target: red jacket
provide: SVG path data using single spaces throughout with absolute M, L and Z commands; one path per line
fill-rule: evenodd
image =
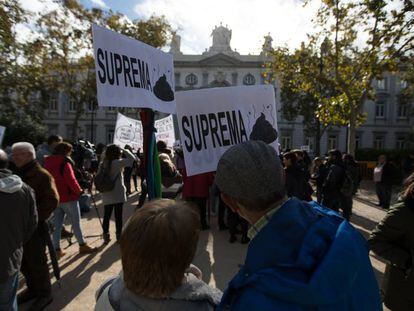
M 197 198 L 209 198 L 209 188 L 212 184 L 214 180 L 214 173 L 205 173 L 191 176 L 187 176 L 185 168 L 183 171 L 183 189 L 182 194 L 184 198 L 194 197 Z
M 61 172 L 61 167 L 64 160 L 64 156 L 58 155 L 53 155 L 45 158 L 44 166 L 47 171 L 52 175 L 55 181 L 60 198 L 60 203 L 75 201 L 79 199 L 82 190 L 75 177 L 74 171 L 71 164 L 67 162 L 64 164 L 63 171 L 63 175 Z

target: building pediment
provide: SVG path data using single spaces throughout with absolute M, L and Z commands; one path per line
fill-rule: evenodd
M 234 57 L 221 53 L 209 57 L 203 58 L 205 59 L 200 60 L 199 64 L 202 66 L 227 67 L 232 67 L 239 66 L 241 65 L 241 61 Z

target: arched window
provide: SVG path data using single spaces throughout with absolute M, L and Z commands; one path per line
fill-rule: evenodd
M 245 75 L 243 79 L 243 84 L 246 85 L 254 85 L 255 83 L 255 78 L 252 74 L 248 73 L 250 74 Z
M 187 75 L 185 79 L 187 85 L 188 85 L 192 86 L 197 84 L 198 80 L 196 75 L 191 73 L 192 74 Z

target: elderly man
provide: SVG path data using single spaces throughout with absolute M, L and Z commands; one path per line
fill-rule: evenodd
M 249 235 L 251 239 L 244 265 L 228 285 L 218 310 L 302 310 L 333 310 L 382 310 L 378 287 L 368 255 L 368 250 L 365 240 L 351 225 L 335 212 L 324 208 L 313 202 L 309 203 L 300 201 L 296 198 L 286 199 L 283 170 L 278 156 L 273 148 L 260 141 L 249 141 L 233 147 L 226 152 L 219 161 L 216 177 L 216 183 L 221 192 L 222 199 L 228 206 L 251 224 Z
M 37 226 L 37 213 L 33 190 L 24 183 L 18 175 L 13 175 L 11 171 L 7 170 L 8 162 L 7 154 L 0 148 L 0 237 L 0 310 L 10 310 L 17 311 L 17 301 L 16 297 L 18 285 L 18 276 L 22 260 L 23 250 L 23 244 L 29 240 Z
M 59 203 L 59 196 L 52 176 L 44 169 L 41 166 L 36 159 L 35 149 L 32 144 L 25 142 L 20 142 L 12 145 L 12 158 L 14 163 L 17 168 L 16 173 L 34 190 L 37 204 L 38 219 L 39 219 L 38 227 L 30 239 L 24 246 L 24 252 L 21 270 L 26 280 L 27 290 L 18 296 L 18 303 L 23 303 L 36 298 L 29 310 L 43 310 L 43 308 L 52 302 L 51 284 L 50 280 L 46 254 L 46 248 L 44 236 L 48 234 L 46 221 L 50 216 Z

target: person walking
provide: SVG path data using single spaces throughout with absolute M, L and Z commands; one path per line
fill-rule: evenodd
M 297 162 L 298 160 L 296 153 L 292 152 L 288 152 L 283 155 L 283 160 L 285 168 L 285 175 L 286 189 L 288 197 L 295 197 L 301 200 L 307 201 L 311 201 L 313 197 L 311 197 L 313 190 L 308 181 L 307 174 L 304 170 L 304 168 L 299 166 Z
M 326 177 L 323 183 L 322 192 L 322 204 L 327 207 L 337 212 L 342 208 L 345 199 L 343 194 L 341 191 L 342 186 L 345 176 L 345 168 L 342 159 L 342 153 L 338 150 L 335 149 L 328 152 L 328 160 L 326 164 L 326 171 L 327 169 Z
M 244 264 L 229 283 L 217 310 L 317 310 L 334 311 L 338 310 L 359 311 L 381 311 L 382 307 L 378 286 L 369 257 L 369 252 L 365 239 L 352 225 L 334 212 L 319 205 L 314 201 L 306 202 L 293 198 L 287 199 L 283 168 L 274 149 L 262 141 L 248 141 L 229 148 L 219 160 L 215 180 L 224 201 L 228 206 L 251 224 L 248 235 L 251 239 Z
M 350 154 L 343 154 L 343 160 L 345 171 L 346 176 L 344 177 L 350 179 L 352 183 L 351 187 L 353 188 L 347 193 L 343 193 L 344 199 L 342 206 L 343 217 L 349 221 L 352 214 L 353 204 L 353 198 L 357 192 L 359 187 L 360 179 L 359 168 L 358 164 L 354 159 L 354 157 Z
M 312 165 L 311 176 L 311 180 L 313 180 L 316 186 L 316 192 L 317 202 L 321 204 L 322 198 L 322 191 L 323 183 L 326 178 L 326 167 L 322 158 L 318 157 L 316 157 L 313 161 Z
M 372 232 L 368 241 L 373 252 L 387 261 L 384 277 L 382 283 L 382 291 L 384 304 L 390 309 L 394 311 L 409 311 L 414 310 L 414 240 L 414 174 L 411 174 L 404 182 L 402 192 L 397 203 L 390 208 L 384 218 Z
M 123 175 L 124 177 L 124 184 L 126 188 L 126 195 L 128 196 L 132 193 L 131 188 L 131 179 L 133 171 L 133 168 L 135 160 L 129 165 L 124 167 Z M 133 153 L 132 147 L 128 145 L 125 145 L 124 149 L 129 151 L 129 152 Z
M 72 145 L 66 142 L 62 142 L 57 144 L 52 155 L 45 159 L 45 168 L 53 177 L 56 184 L 60 199 L 59 205 L 54 212 L 54 223 L 55 229 L 53 233 L 53 244 L 59 259 L 66 254 L 60 249 L 61 230 L 65 216 L 67 215 L 72 225 L 74 233 L 79 245 L 79 254 L 88 254 L 97 251 L 97 248 L 92 248 L 86 244 L 82 231 L 80 221 L 81 220 L 80 213 L 79 200 L 82 190 L 75 176 L 74 169 L 73 170 L 74 163 L 70 157 L 73 150 Z
M 133 161 L 137 158 L 128 150 L 122 149 L 118 146 L 113 144 L 107 146 L 104 154 L 104 158 L 99 167 L 100 170 L 105 170 L 114 182 L 114 187 L 111 191 L 103 192 L 102 194 L 102 198 L 104 206 L 103 231 L 104 241 L 107 245 L 110 241 L 109 224 L 113 209 L 115 212 L 116 238 L 118 242 L 122 233 L 123 215 L 123 204 L 127 201 L 126 190 L 124 183 L 123 169 L 127 166 L 132 166 Z M 126 158 L 121 158 L 123 153 Z
M 22 181 L 20 177 L 7 170 L 8 162 L 7 154 L 0 148 L 0 234 L 1 238 L 0 243 L 0 310 L 17 311 L 17 292 L 19 280 L 19 273 L 22 261 L 23 253 L 23 246 L 30 238 L 37 227 L 37 212 L 34 193 L 32 189 Z
M 42 310 L 51 303 L 53 299 L 46 253 L 46 239 L 49 239 L 49 229 L 46 222 L 57 207 L 59 202 L 59 195 L 53 177 L 38 163 L 33 145 L 27 142 L 20 142 L 12 145 L 12 159 L 16 167 L 16 172 L 22 180 L 34 190 L 38 216 L 38 225 L 31 237 L 23 246 L 23 255 L 21 271 L 24 276 L 26 281 L 27 289 L 18 295 L 18 304 L 20 304 L 35 299 L 29 310 Z
M 388 160 L 386 155 L 382 153 L 378 158 L 377 166 L 374 169 L 374 174 L 373 176 L 375 184 L 376 192 L 379 201 L 377 205 L 385 209 L 389 209 L 391 200 L 392 192 L 392 187 L 395 180 L 396 169 L 392 163 Z

